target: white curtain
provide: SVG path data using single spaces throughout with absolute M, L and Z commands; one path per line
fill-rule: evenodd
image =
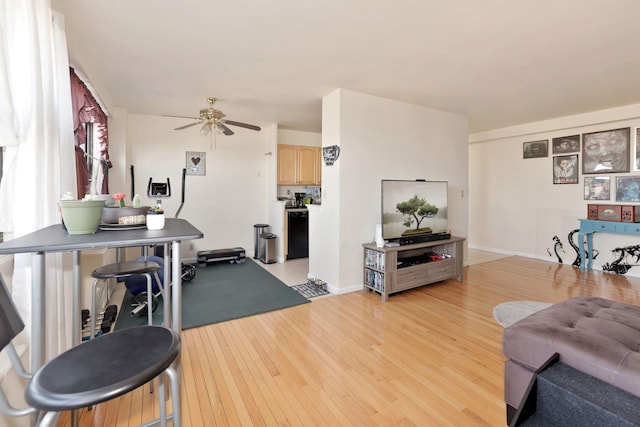
M 3 177 L 0 186 L 0 230 L 15 238 L 60 222 L 57 203 L 64 191 L 75 193 L 75 166 L 68 55 L 63 16 L 51 10 L 50 0 L 0 0 L 0 145 L 5 147 Z M 46 357 L 51 357 L 70 346 L 72 326 L 69 319 L 72 297 L 71 259 L 69 254 L 48 254 L 46 267 L 47 337 Z M 25 319 L 29 332 L 31 303 L 31 254 L 15 255 L 12 289 L 15 301 Z

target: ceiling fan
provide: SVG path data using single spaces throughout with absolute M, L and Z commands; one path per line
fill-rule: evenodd
M 209 134 L 212 130 L 216 130 L 226 135 L 233 135 L 234 133 L 227 125 L 235 126 L 257 131 L 262 130 L 259 126 L 223 119 L 227 116 L 223 112 L 215 108 L 214 105 L 217 100 L 215 97 L 208 97 L 207 100 L 209 104 L 208 108 L 200 109 L 199 116 L 193 118 L 196 122 L 181 126 L 174 129 L 175 130 L 182 130 L 197 125 L 202 124 L 201 133 L 205 134 Z

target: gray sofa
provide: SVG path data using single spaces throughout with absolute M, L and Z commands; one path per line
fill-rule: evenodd
M 505 400 L 507 407 L 507 422 L 509 423 L 525 395 L 529 385 L 537 370 L 541 368 L 554 354 L 558 354 L 560 362 L 640 397 L 640 307 L 595 297 L 575 297 L 547 308 L 517 322 L 505 329 L 503 340 L 503 352 L 508 359 L 505 365 Z

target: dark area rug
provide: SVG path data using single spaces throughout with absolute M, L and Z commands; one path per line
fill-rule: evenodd
M 245 262 L 238 264 L 221 263 L 197 268 L 195 277 L 191 282 L 183 281 L 182 294 L 183 330 L 207 324 L 220 322 L 290 307 L 310 302 L 306 298 L 282 282 L 248 257 Z M 115 330 L 147 323 L 147 315 L 131 317 L 133 294 L 126 292 L 115 326 Z M 154 322 L 161 323 L 163 307 L 161 299 L 154 314 Z

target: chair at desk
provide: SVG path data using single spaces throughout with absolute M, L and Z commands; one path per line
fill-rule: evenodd
M 158 272 L 163 264 L 163 260 L 158 257 L 148 257 L 148 259 L 140 258 L 134 261 L 118 262 L 102 266 L 93 271 L 91 276 L 95 278 L 92 290 L 91 317 L 89 336 L 90 339 L 95 337 L 96 329 L 96 322 L 98 307 L 98 301 L 102 301 L 104 292 L 107 286 L 107 280 L 112 279 L 128 281 L 141 277 L 146 278 L 147 307 L 148 324 L 153 325 L 153 311 L 154 287 L 153 278 L 160 293 L 165 301 L 167 300 L 164 288 L 160 279 Z M 168 319 L 168 306 L 165 302 L 165 324 Z
M 31 407 L 18 410 L 9 404 L 4 394 L 0 389 L 0 411 L 11 417 L 17 417 L 38 413 L 38 426 L 55 426 L 61 411 L 80 409 L 113 399 L 139 387 L 158 377 L 160 384 L 158 391 L 160 414 L 158 423 L 165 427 L 168 419 L 173 419 L 173 426 L 180 426 L 180 395 L 178 374 L 172 366 L 180 352 L 180 336 L 169 328 L 149 325 L 128 328 L 110 333 L 74 347 L 48 362 L 33 374 L 27 374 L 11 341 L 24 329 L 24 324 L 9 294 L 4 280 L 0 275 L 0 351 L 6 350 L 16 373 L 21 377 L 29 379 L 25 392 L 25 400 Z M 167 416 L 164 381 L 164 373 L 170 379 L 173 413 Z

